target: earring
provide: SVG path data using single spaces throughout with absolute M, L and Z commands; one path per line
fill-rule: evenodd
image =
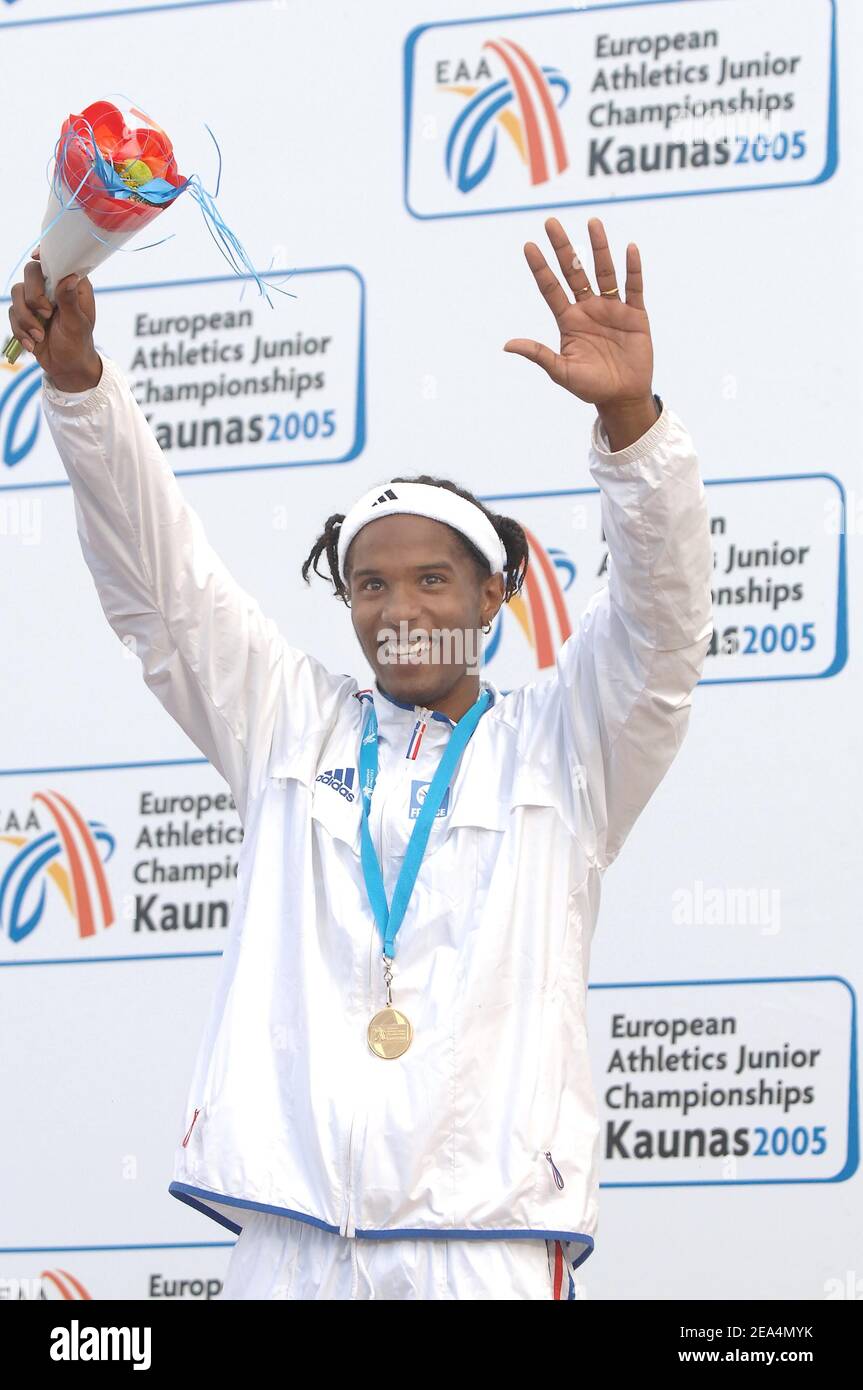
M 490 633 L 492 625 L 491 620 L 488 620 L 486 625 L 482 625 L 482 630 L 484 634 Z

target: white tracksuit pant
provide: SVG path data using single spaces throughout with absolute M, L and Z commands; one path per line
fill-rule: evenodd
M 348 1238 L 284 1216 L 253 1211 L 244 1214 L 244 1224 L 229 1263 L 221 1299 L 352 1300 L 499 1300 L 572 1299 L 575 1295 L 574 1281 L 556 1241 L 543 1239 L 378 1239 Z

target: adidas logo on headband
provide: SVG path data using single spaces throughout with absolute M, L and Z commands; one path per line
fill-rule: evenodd
M 466 536 L 487 559 L 492 573 L 504 573 L 506 566 L 506 550 L 490 519 L 479 506 L 449 489 L 430 484 L 408 482 L 400 484 L 398 492 L 391 486 L 385 486 L 379 494 L 372 488 L 352 506 L 341 522 L 337 547 L 339 569 L 344 575 L 347 550 L 355 534 L 368 522 L 374 520 L 377 507 L 390 504 L 389 514 L 402 513 L 424 516 L 448 525 Z

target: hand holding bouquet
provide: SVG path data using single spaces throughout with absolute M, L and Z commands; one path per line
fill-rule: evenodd
M 179 175 L 172 145 L 166 132 L 134 105 L 123 109 L 103 99 L 65 120 L 55 149 L 53 174 L 38 250 L 39 265 L 25 267 L 25 283 L 13 287 L 10 317 L 14 335 L 3 348 L 7 362 L 15 362 L 22 348 L 18 333 L 26 333 L 28 351 L 44 323 L 38 311 L 25 319 L 19 312 L 37 283 L 45 322 L 61 281 L 72 275 L 84 278 L 138 232 L 151 223 L 187 189 L 196 200 L 235 270 L 248 269 L 264 294 L 263 284 L 243 249 L 218 214 L 213 197 L 202 186 L 196 174 L 185 180 Z

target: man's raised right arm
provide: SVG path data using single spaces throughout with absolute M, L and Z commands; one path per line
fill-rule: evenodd
M 123 373 L 112 359 L 96 352 L 91 339 L 96 310 L 89 281 L 70 278 L 57 286 L 57 301 L 41 343 L 36 338 L 35 309 L 47 318 L 37 282 L 13 288 L 12 328 L 25 347 L 29 335 L 43 372 L 42 410 L 73 490 L 79 540 L 111 629 L 140 656 L 145 683 L 227 782 L 243 820 L 254 758 L 266 756 L 280 699 L 290 703 L 289 718 L 310 729 L 326 721 L 349 681 L 326 670 L 316 659 L 288 645 L 254 599 L 239 586 L 208 543 L 201 520 L 188 503 Z

